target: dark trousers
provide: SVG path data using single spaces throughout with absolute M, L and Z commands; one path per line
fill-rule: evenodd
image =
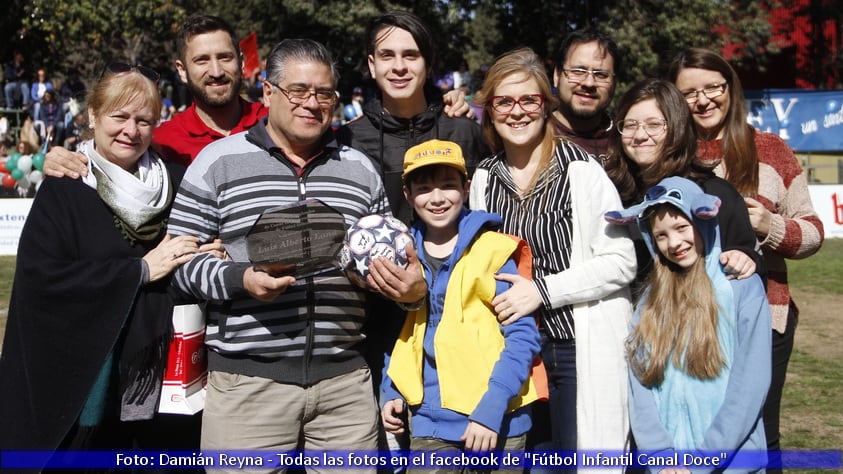
M 785 333 L 781 334 L 775 331 L 772 332 L 772 372 L 771 383 L 763 410 L 763 419 L 769 454 L 769 463 L 772 467 L 767 469 L 767 473 L 781 473 L 780 432 L 780 411 L 783 388 L 791 354 L 793 349 L 795 332 L 798 321 L 797 313 L 792 301 L 788 310 L 787 324 Z
M 528 449 L 540 450 L 575 451 L 577 447 L 577 414 L 576 344 L 574 340 L 555 340 L 549 337 L 542 331 L 542 346 L 541 355 L 547 371 L 549 395 L 549 403 L 534 403 L 533 420 L 533 428 L 529 434 Z M 567 472 L 555 468 L 553 472 Z M 530 471 L 536 473 L 541 471 L 535 468 Z

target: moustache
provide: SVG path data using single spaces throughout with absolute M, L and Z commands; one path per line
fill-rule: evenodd
M 222 77 L 218 78 L 211 78 L 204 81 L 204 84 L 207 85 L 226 84 L 229 84 L 233 82 L 231 78 L 227 77 Z

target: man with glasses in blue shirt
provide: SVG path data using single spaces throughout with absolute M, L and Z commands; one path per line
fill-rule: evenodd
M 616 72 L 620 67 L 620 59 L 617 45 L 605 34 L 593 28 L 585 28 L 571 33 L 565 38 L 555 59 L 553 79 L 560 101 L 560 105 L 550 118 L 557 134 L 567 138 L 598 159 L 605 155 L 608 145 L 608 138 L 613 129 L 612 117 L 607 111 L 612 100 L 617 82 Z

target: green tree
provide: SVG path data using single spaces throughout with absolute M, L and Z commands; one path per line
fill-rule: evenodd
M 26 5 L 23 22 L 29 36 L 40 38 L 45 47 L 39 51 L 41 62 L 51 68 L 63 70 L 73 67 L 79 69 L 85 77 L 95 77 L 108 61 L 142 62 L 154 66 L 160 57 L 169 58 L 174 50 L 173 38 L 181 22 L 192 8 L 194 2 L 174 2 L 166 0 L 112 0 L 108 2 L 93 0 L 79 0 L 72 2 L 57 0 L 34 0 Z
M 8 60 L 11 47 L 23 47 L 32 62 L 54 70 L 78 67 L 87 78 L 94 78 L 108 60 L 143 61 L 154 65 L 171 64 L 175 54 L 174 36 L 182 20 L 194 10 L 219 15 L 231 21 L 241 37 L 255 30 L 264 56 L 272 45 L 284 38 L 305 37 L 322 41 L 337 57 L 343 77 L 340 89 L 346 94 L 367 75 L 365 29 L 371 18 L 393 8 L 415 11 L 431 28 L 441 60 L 434 68 L 453 69 L 464 59 L 473 71 L 513 47 L 528 46 L 544 57 L 552 58 L 566 34 L 579 27 L 594 25 L 608 32 L 622 48 L 624 67 L 619 72 L 622 92 L 629 83 L 647 76 L 661 75 L 677 51 L 692 45 L 720 50 L 728 43 L 735 56 L 731 60 L 742 70 L 763 71 L 769 57 L 779 51 L 778 45 L 771 43 L 767 10 L 779 4 L 779 0 L 562 0 L 551 2 L 539 0 L 242 0 L 235 2 L 227 0 L 113 0 L 107 3 L 93 0 L 7 0 L 8 14 L 0 23 L 10 39 L 0 49 Z M 841 0 L 812 0 L 811 6 L 816 18 L 834 18 L 840 29 L 842 9 L 826 8 L 819 5 L 839 4 Z M 842 55 L 838 44 L 836 56 L 823 49 L 813 52 L 813 58 L 822 58 L 825 70 L 839 69 Z
M 624 65 L 619 72 L 620 85 L 619 92 L 623 92 L 631 83 L 644 78 L 663 75 L 675 54 L 688 47 L 703 47 L 719 51 L 727 44 L 735 44 L 740 52 L 737 63 L 754 65 L 762 69 L 764 63 L 762 51 L 773 51 L 776 45 L 769 45 L 770 28 L 766 13 L 757 1 L 738 1 L 726 2 L 706 0 L 619 0 L 601 12 L 600 26 L 612 35 L 622 52 Z

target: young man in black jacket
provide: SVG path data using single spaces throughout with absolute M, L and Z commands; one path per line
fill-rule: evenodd
M 393 214 L 407 224 L 413 219 L 413 211 L 404 198 L 402 179 L 404 156 L 409 148 L 432 138 L 456 142 L 462 149 L 470 178 L 477 163 L 490 153 L 479 126 L 475 121 L 464 117 L 450 117 L 445 113 L 441 92 L 430 84 L 435 57 L 432 38 L 428 29 L 418 17 L 406 11 L 393 11 L 373 19 L 368 28 L 368 44 L 367 49 L 369 70 L 379 89 L 378 94 L 364 103 L 364 115 L 342 127 L 338 132 L 338 141 L 365 153 L 373 160 L 380 172 Z M 401 308 L 387 299 L 371 298 L 367 323 L 364 331 L 367 335 L 367 361 L 371 369 L 375 387 L 379 387 L 385 354 L 390 353 L 403 323 L 406 309 L 416 309 L 406 305 Z M 394 439 L 387 441 L 385 433 L 381 430 L 380 448 L 384 448 L 387 442 L 394 451 L 400 443 L 406 449 L 407 445 Z M 377 290 L 390 297 L 397 290 L 380 286 Z M 380 263 L 372 274 L 380 274 Z
M 373 19 L 368 28 L 368 44 L 367 49 L 369 70 L 379 89 L 377 96 L 365 102 L 363 116 L 340 129 L 338 137 L 341 142 L 367 154 L 380 169 L 394 215 L 407 223 L 412 219 L 412 210 L 406 203 L 403 195 L 401 178 L 404 154 L 410 147 L 431 139 L 452 141 L 460 145 L 465 157 L 470 176 L 476 164 L 490 153 L 477 123 L 465 117 L 449 117 L 444 113 L 441 92 L 429 83 L 436 58 L 431 35 L 425 24 L 414 14 L 404 11 L 393 11 Z

